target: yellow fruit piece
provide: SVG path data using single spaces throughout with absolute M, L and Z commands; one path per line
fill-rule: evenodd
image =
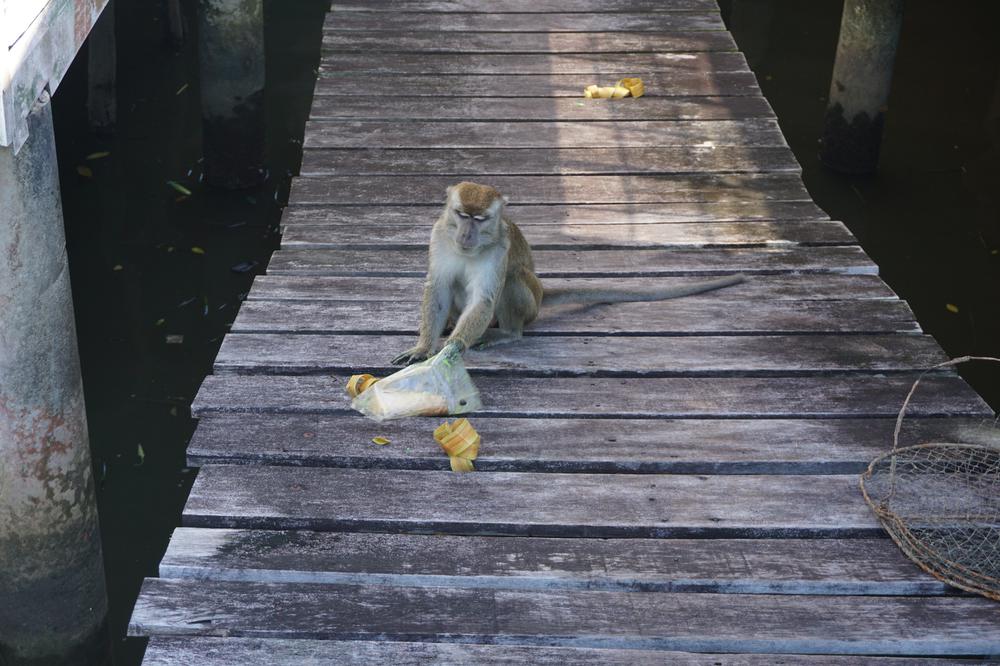
M 632 97 L 637 98 L 644 95 L 644 85 L 641 78 L 625 78 L 618 82 L 618 86 L 626 88 Z
M 957 313 L 959 312 L 959 308 L 955 305 L 947 302 L 946 307 L 947 311 L 948 311 L 952 313 Z
M 93 178 L 93 171 L 89 167 L 83 166 L 77 166 L 76 170 L 79 175 L 88 178 Z
M 351 375 L 346 387 L 346 392 L 353 398 L 357 396 L 372 386 L 378 379 L 369 374 Z
M 455 457 L 450 457 L 450 464 L 452 471 L 460 473 L 471 472 L 475 469 L 471 461 L 463 458 Z
M 461 418 L 450 424 L 446 422 L 434 430 L 434 437 L 441 447 L 449 456 L 452 470 L 458 472 L 475 471 L 471 461 L 477 458 L 481 438 L 466 418 Z
M 389 439 L 382 437 L 374 437 L 371 441 L 378 445 L 386 445 L 390 443 Z

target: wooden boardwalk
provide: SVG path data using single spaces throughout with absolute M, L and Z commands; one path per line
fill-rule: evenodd
M 946 358 L 885 284 L 849 232 L 813 205 L 775 118 L 711 0 L 408 0 L 336 0 L 325 27 L 320 73 L 301 168 L 285 218 L 283 245 L 251 292 L 193 406 L 200 421 L 188 457 L 201 470 L 157 577 L 146 581 L 132 618 L 131 634 L 151 637 L 146 664 L 454 663 L 606 664 L 897 664 L 1000 653 L 1000 606 L 953 592 L 908 562 L 884 535 L 858 492 L 857 473 L 889 445 L 893 419 L 916 371 Z M 536 263 L 546 284 L 667 284 L 740 271 L 749 281 L 724 291 L 665 302 L 550 310 L 516 344 L 467 355 L 486 407 L 471 419 L 484 437 L 476 474 L 454 475 L 430 433 L 441 419 L 412 419 L 380 425 L 352 413 L 343 386 L 351 373 L 387 374 L 391 356 L 413 343 L 429 229 L 449 185 L 464 178 L 494 184 L 511 198 L 510 214 L 536 249 Z M 955 374 L 928 379 L 913 406 L 908 439 L 975 438 L 975 425 L 993 413 Z M 625 74 L 644 78 L 648 95 L 640 100 L 584 101 L 585 85 L 612 83 Z

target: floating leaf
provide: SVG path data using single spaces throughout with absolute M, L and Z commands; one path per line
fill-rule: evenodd
M 155 326 L 159 327 L 163 325 L 164 325 L 166 320 L 164 318 L 160 318 L 155 322 Z
M 202 248 L 198 246 L 194 246 L 192 247 L 191 248 L 191 252 L 198 255 L 204 255 L 206 251 Z
M 124 269 L 123 265 L 119 264 L 117 264 L 111 269 L 114 271 L 121 271 Z
M 106 158 L 112 154 L 108 151 L 99 151 L 90 154 L 86 156 L 86 160 L 96 160 Z
M 165 183 L 179 193 L 186 196 L 191 196 L 192 192 L 187 188 L 173 180 L 169 180 Z
M 169 334 L 165 336 L 165 344 L 182 344 L 184 340 L 184 335 L 180 334 Z
M 389 444 L 390 440 L 386 438 L 382 437 L 374 437 L 371 441 L 376 444 L 382 446 Z
M 93 171 L 89 167 L 80 165 L 82 166 L 76 166 L 76 170 L 79 175 L 88 178 L 93 178 Z
M 179 95 L 185 91 L 189 86 L 189 84 L 185 83 L 176 91 L 175 95 Z
M 951 312 L 951 313 L 955 314 L 959 312 L 959 308 L 955 305 L 951 303 L 947 303 L 945 307 L 946 307 L 947 311 Z
M 137 448 L 137 454 L 139 461 L 138 465 L 142 465 L 144 463 L 145 453 L 142 445 L 138 443 Z

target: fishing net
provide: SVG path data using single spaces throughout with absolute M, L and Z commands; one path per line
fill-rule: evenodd
M 929 443 L 899 447 L 899 436 L 906 409 L 923 376 L 921 375 L 908 393 L 897 418 L 892 451 L 875 459 L 861 476 L 861 488 L 865 498 L 890 536 L 906 555 L 924 570 L 950 585 L 1000 601 L 1000 436 L 993 444 Z M 936 366 L 930 370 L 954 365 L 970 360 L 1000 361 L 986 357 L 962 357 Z

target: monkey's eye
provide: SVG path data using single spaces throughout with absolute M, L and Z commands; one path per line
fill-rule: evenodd
M 487 217 L 483 216 L 473 216 L 473 219 L 479 222 L 485 221 Z
M 460 217 L 464 219 L 467 219 L 471 217 L 470 215 L 456 210 L 456 214 Z

